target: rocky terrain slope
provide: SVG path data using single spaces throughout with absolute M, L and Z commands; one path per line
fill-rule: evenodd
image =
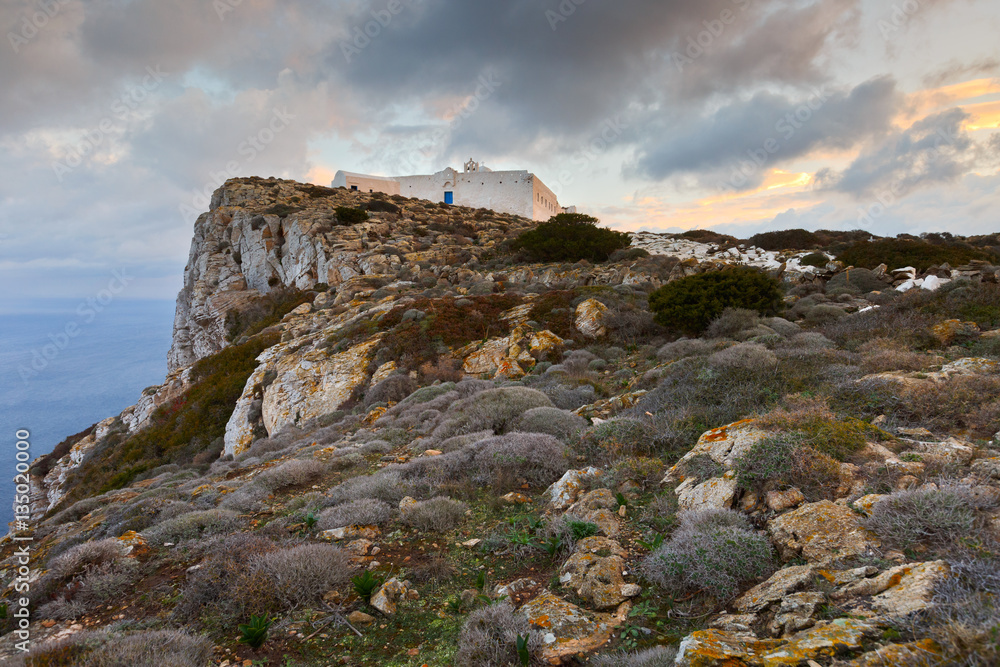
M 1000 291 L 997 268 L 978 250 L 948 239 L 964 263 L 937 262 L 856 267 L 837 259 L 847 244 L 774 250 L 729 238 L 639 233 L 606 263 L 532 264 L 511 249 L 510 241 L 536 224 L 512 215 L 251 177 L 227 182 L 198 221 L 178 303 L 168 377 L 121 414 L 69 438 L 32 466 L 32 539 L 29 592 L 7 588 L 2 654 L 14 664 L 329 665 L 990 665 L 1000 660 L 996 605 L 1000 587 Z M 784 299 L 778 313 L 726 309 L 699 336 L 683 337 L 655 321 L 647 297 L 659 287 L 736 265 L 758 267 L 778 282 Z M 19 652 L 16 613 L 24 593 L 30 600 L 32 653 Z M 15 581 L 19 558 L 13 532 L 2 541 L 5 581 Z M 270 626 L 262 646 L 239 641 L 254 617 Z

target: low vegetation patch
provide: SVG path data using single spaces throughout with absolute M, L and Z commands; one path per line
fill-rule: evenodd
M 744 267 L 737 267 L 716 272 L 704 273 L 675 280 L 654 291 L 649 297 L 649 305 L 655 316 L 656 322 L 669 329 L 690 335 L 698 335 L 727 308 L 740 308 L 753 310 L 763 315 L 777 314 L 783 296 L 776 280 L 755 269 Z
M 631 242 L 629 234 L 597 226 L 598 219 L 584 214 L 570 213 L 561 213 L 518 237 L 512 244 L 514 250 L 523 250 L 533 261 L 544 262 L 575 262 L 581 260 L 587 260 L 593 262 L 605 262 L 616 250 L 627 248 Z

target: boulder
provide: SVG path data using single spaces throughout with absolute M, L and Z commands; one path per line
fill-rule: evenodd
M 560 664 L 563 659 L 597 650 L 610 640 L 615 629 L 624 623 L 631 605 L 627 602 L 622 603 L 613 614 L 589 613 L 579 607 L 560 598 L 549 591 L 544 591 L 517 610 L 528 620 L 532 631 L 541 633 L 544 644 L 540 657 L 551 664 Z
M 932 326 L 930 330 L 933 336 L 939 340 L 945 346 L 951 345 L 956 340 L 971 338 L 979 334 L 980 330 L 978 326 L 975 322 L 963 322 L 956 319 L 947 320 Z
M 706 455 L 716 462 L 728 468 L 732 468 L 735 460 L 741 456 L 758 440 L 768 437 L 769 433 L 757 426 L 751 418 L 707 431 L 701 435 L 695 446 L 668 471 L 662 483 L 666 484 L 675 483 L 684 479 L 684 464 L 695 456 Z
M 791 636 L 785 644 L 766 653 L 761 662 L 765 667 L 799 666 L 810 660 L 829 659 L 841 654 L 861 649 L 866 639 L 880 635 L 881 631 L 876 625 L 863 621 L 850 618 L 839 618 L 834 620 L 819 622 L 810 628 Z
M 579 470 L 569 470 L 557 481 L 550 485 L 543 494 L 543 498 L 546 498 L 553 508 L 560 511 L 569 508 L 583 492 L 584 486 L 584 480 L 600 476 L 602 471 L 593 467 Z
M 682 510 L 730 509 L 733 505 L 738 489 L 738 483 L 733 475 L 728 478 L 715 477 L 696 485 L 692 484 L 692 477 L 686 480 L 674 490 L 678 497 L 678 506 Z
M 849 509 L 826 500 L 810 503 L 770 521 L 767 528 L 784 561 L 791 560 L 800 556 L 811 562 L 818 562 L 853 555 L 860 555 L 870 548 L 879 546 L 877 538 L 861 526 L 859 517 Z
M 763 610 L 770 605 L 781 600 L 793 591 L 806 587 L 813 581 L 815 567 L 811 565 L 800 565 L 783 568 L 779 570 L 768 579 L 754 587 L 740 597 L 733 603 L 733 607 L 740 612 L 746 614 L 755 614 Z
M 589 299 L 579 304 L 575 311 L 575 319 L 574 324 L 577 330 L 585 336 L 589 338 L 599 338 L 606 335 L 606 328 L 604 322 L 608 308 L 603 304 L 595 299 Z
M 861 580 L 833 592 L 834 599 L 851 600 L 841 606 L 853 614 L 861 616 L 898 618 L 907 616 L 930 606 L 935 586 L 944 578 L 948 576 L 949 570 L 947 562 L 938 561 L 902 565 L 892 568 L 875 577 Z
M 771 491 L 766 494 L 765 503 L 770 510 L 777 512 L 781 512 L 796 507 L 805 501 L 805 497 L 798 488 L 793 487 L 783 491 Z
M 782 644 L 780 640 L 766 639 L 761 640 L 750 636 L 733 634 L 725 631 L 710 629 L 694 632 L 684 638 L 680 643 L 675 663 L 676 667 L 725 667 L 743 665 L 763 665 L 763 657 Z
M 580 597 L 589 603 L 594 609 L 605 610 L 615 607 L 626 599 L 621 590 L 625 584 L 622 574 L 626 565 L 620 556 L 603 557 L 584 551 L 573 554 L 560 569 L 560 584 L 574 589 Z
M 385 582 L 371 597 L 369 602 L 371 606 L 384 614 L 389 615 L 396 613 L 398 601 L 407 600 L 408 587 L 405 582 L 400 581 L 394 577 Z
M 774 636 L 787 636 L 814 625 L 814 616 L 817 610 L 826 601 L 826 596 L 819 592 L 801 592 L 791 594 L 782 599 L 778 610 L 768 627 L 769 632 Z

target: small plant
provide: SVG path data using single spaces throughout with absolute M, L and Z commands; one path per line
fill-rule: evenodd
M 369 602 L 372 595 L 383 583 L 382 579 L 373 576 L 370 571 L 366 570 L 360 575 L 357 575 L 351 578 L 351 580 L 354 590 L 365 602 Z
M 255 650 L 260 648 L 266 640 L 269 629 L 273 621 L 264 615 L 252 615 L 250 623 L 237 625 L 241 635 L 238 642 L 245 643 Z
M 313 512 L 309 512 L 305 518 L 304 523 L 307 531 L 312 532 L 318 522 L 318 519 Z
M 518 634 L 516 638 L 516 646 L 519 659 L 522 665 L 526 667 L 530 664 L 531 656 L 528 645 L 528 642 L 530 635 L 524 636 Z
M 563 542 L 561 536 L 552 536 L 547 539 L 548 540 L 535 542 L 535 545 L 546 552 L 550 557 L 554 558 L 559 552 L 563 546 Z
M 597 534 L 599 530 L 599 526 L 591 522 L 579 521 L 568 521 L 567 524 L 570 530 L 574 540 L 578 541 Z
M 648 551 L 654 551 L 663 545 L 664 537 L 662 534 L 653 534 L 651 541 L 637 540 L 637 543 Z
M 628 506 L 628 500 L 622 492 L 616 492 L 615 496 L 618 507 L 624 507 Z

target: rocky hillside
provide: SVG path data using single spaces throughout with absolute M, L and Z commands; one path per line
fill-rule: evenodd
M 988 239 L 867 239 L 854 234 L 764 236 L 751 242 L 703 232 L 674 236 L 641 233 L 603 264 L 529 264 L 510 242 L 537 223 L 493 212 L 253 177 L 228 181 L 198 221 L 177 309 L 168 378 L 124 411 L 65 441 L 31 467 L 33 526 L 2 541 L 7 611 L 0 652 L 15 664 L 42 665 L 727 665 L 994 665 L 999 661 L 997 602 L 1000 586 L 1000 294 Z M 696 336 L 682 337 L 650 309 L 650 293 L 737 266 L 756 266 L 773 280 L 779 301 L 765 313 L 729 307 Z M 30 591 L 14 590 L 20 536 L 32 535 Z M 30 601 L 32 653 L 26 657 L 17 647 L 22 593 Z M 262 643 L 253 642 L 252 619 L 262 624 Z

